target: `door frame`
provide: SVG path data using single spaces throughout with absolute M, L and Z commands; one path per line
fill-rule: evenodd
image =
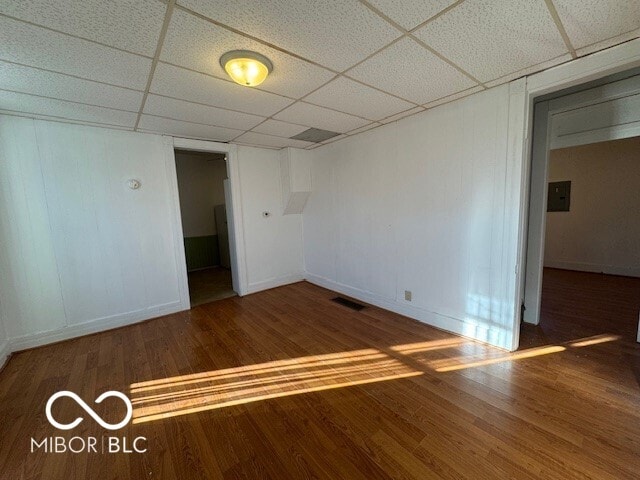
M 619 106 L 628 105 L 640 97 L 640 72 L 636 69 L 630 69 L 619 75 L 607 76 L 594 84 L 587 83 L 573 89 L 539 99 L 534 106 L 532 149 L 531 158 L 529 208 L 524 300 L 523 322 L 539 325 L 545 250 L 547 213 L 547 192 L 550 152 L 552 148 L 563 148 L 630 137 L 640 135 L 640 122 L 636 121 L 631 123 L 618 122 L 613 118 L 609 118 L 609 122 L 585 131 L 580 127 L 560 134 L 560 125 L 571 129 L 571 123 L 561 118 L 567 114 L 575 117 L 586 109 L 598 108 L 603 113 L 602 118 L 607 118 L 605 114 L 614 102 Z
M 521 306 L 524 301 L 528 246 L 527 241 L 530 228 L 537 228 L 538 234 L 544 234 L 544 227 L 530 225 L 529 215 L 532 191 L 532 167 L 535 160 L 533 151 L 534 143 L 533 135 L 534 121 L 534 102 L 536 98 L 634 68 L 640 66 L 640 39 L 635 39 L 630 41 L 550 69 L 528 77 L 524 95 L 524 116 L 516 116 L 510 123 L 510 129 L 516 136 L 518 132 L 525 132 L 524 140 L 521 144 L 521 167 L 519 239 L 516 268 L 516 305 Z M 515 350 L 519 343 L 520 315 L 516 315 L 514 322 L 512 345 Z M 544 141 L 545 147 L 544 157 L 547 155 L 549 136 L 545 135 Z M 548 130 L 548 111 L 544 118 L 543 130 Z M 543 195 L 542 206 L 546 205 L 546 195 Z
M 184 249 L 181 213 L 179 202 L 177 179 L 175 168 L 175 149 L 179 150 L 218 153 L 224 153 L 226 157 L 226 163 L 230 202 L 226 202 L 227 217 L 229 232 L 230 261 L 232 274 L 233 289 L 240 297 L 248 292 L 248 278 L 246 264 L 246 251 L 244 239 L 244 228 L 242 212 L 242 203 L 237 146 L 232 144 L 175 137 L 171 137 L 171 157 L 173 165 L 174 201 L 174 212 L 177 217 L 176 228 L 180 241 L 178 265 L 180 270 L 182 288 L 186 292 L 187 304 L 190 308 L 186 262 Z
M 538 325 L 540 316 L 546 228 L 547 194 L 547 185 L 549 162 L 549 138 L 550 120 L 549 101 L 534 104 L 531 158 L 531 163 L 529 171 L 529 203 L 527 223 L 526 252 L 522 305 L 524 305 L 522 312 L 522 321 L 532 324 Z

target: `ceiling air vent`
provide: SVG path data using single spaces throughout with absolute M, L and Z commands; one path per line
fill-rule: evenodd
M 310 128 L 290 138 L 292 139 L 310 142 L 319 143 L 334 137 L 340 135 L 339 133 L 320 129 L 314 128 Z

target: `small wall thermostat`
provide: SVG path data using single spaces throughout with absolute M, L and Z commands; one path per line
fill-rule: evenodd
M 135 190 L 140 188 L 141 187 L 141 183 L 139 180 L 135 179 L 130 179 L 127 181 L 127 185 L 130 189 Z

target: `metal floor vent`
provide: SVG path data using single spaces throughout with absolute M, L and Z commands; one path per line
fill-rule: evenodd
M 339 133 L 316 128 L 310 128 L 294 136 L 290 137 L 292 139 L 299 140 L 316 143 L 319 143 L 334 137 L 340 135 Z
M 366 307 L 363 305 L 343 297 L 338 296 L 332 299 L 333 302 L 340 304 L 346 307 L 356 311 L 360 311 Z

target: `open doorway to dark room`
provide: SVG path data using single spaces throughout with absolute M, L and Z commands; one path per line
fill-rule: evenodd
M 639 318 L 640 314 L 640 161 L 640 70 L 634 69 L 536 99 L 534 118 L 526 266 L 520 344 L 520 349 L 552 344 L 560 345 L 580 356 L 584 355 L 581 347 L 592 346 L 588 351 L 600 367 L 624 364 L 625 369 L 615 368 L 611 372 L 632 371 L 640 384 Z
M 530 341 L 528 346 L 552 343 L 563 343 L 588 338 L 593 342 L 612 343 L 611 347 L 620 352 L 619 344 L 626 343 L 632 346 L 637 341 L 640 305 L 640 185 L 640 136 L 550 150 L 547 183 L 548 190 L 540 312 L 538 328 L 534 328 L 525 323 L 522 327 L 529 333 L 522 339 Z
M 225 153 L 200 152 L 175 150 L 175 155 L 184 243 L 191 305 L 195 306 L 235 295 L 232 285 L 232 275 L 230 265 L 229 239 L 224 184 L 227 174 Z

